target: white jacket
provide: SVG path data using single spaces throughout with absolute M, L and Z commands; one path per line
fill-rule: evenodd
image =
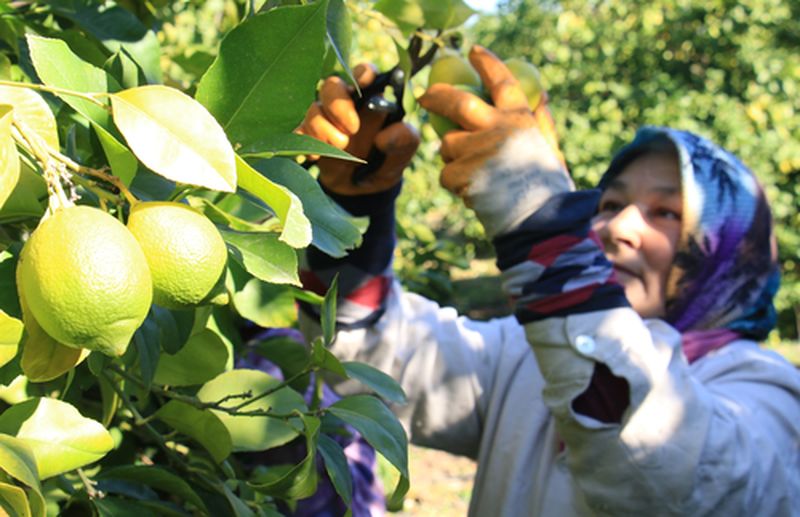
M 688 365 L 680 349 L 680 334 L 661 320 L 643 321 L 632 309 L 617 309 L 543 320 L 521 327 L 512 316 L 487 322 L 473 321 L 418 295 L 406 293 L 395 283 L 390 293 L 385 314 L 370 328 L 339 332 L 332 351 L 342 360 L 356 360 L 372 364 L 401 381 L 410 403 L 393 408 L 414 443 L 472 457 L 478 462 L 469 515 L 483 517 L 598 515 L 628 516 L 685 515 L 755 516 L 800 515 L 800 373 L 779 355 L 759 347 L 752 341 L 738 340 Z M 630 387 L 630 404 L 620 425 L 603 423 L 571 411 L 571 401 L 588 387 L 595 361 L 605 363 L 615 375 L 626 379 Z M 344 394 L 361 389 L 348 381 L 335 387 Z M 308 335 L 319 333 L 308 317 L 301 324 Z

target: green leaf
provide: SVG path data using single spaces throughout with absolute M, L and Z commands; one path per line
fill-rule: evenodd
M 46 517 L 47 513 L 47 504 L 43 495 L 38 489 L 33 488 L 26 491 L 29 501 L 32 517 Z
M 20 365 L 27 378 L 33 382 L 45 382 L 57 378 L 72 369 L 88 355 L 89 351 L 84 349 L 69 347 L 59 342 L 46 333 L 25 307 L 23 302 L 23 320 L 25 327 L 22 343 L 23 350 Z
M 162 52 L 156 34 L 143 25 L 134 14 L 120 6 L 99 4 L 92 2 L 57 1 L 51 2 L 58 13 L 70 19 L 100 41 L 110 53 L 115 53 L 124 48 L 142 69 L 149 83 L 162 83 L 162 77 L 160 61 Z
M 431 29 L 439 29 L 443 30 L 457 27 L 465 23 L 476 11 L 472 9 L 461 0 L 418 0 L 423 10 L 425 19 L 425 27 Z
M 401 31 L 407 36 L 416 29 L 425 26 L 425 14 L 418 0 L 379 0 L 373 5 L 373 9 L 381 13 L 396 24 Z
M 9 435 L 0 433 L 0 469 L 13 478 L 36 490 L 40 489 L 39 475 L 33 450 L 26 442 L 22 440 Z
M 221 44 L 218 56 L 199 82 L 196 97 L 217 119 L 236 145 L 248 145 L 260 138 L 262 134 L 292 132 L 302 120 L 309 105 L 314 101 L 324 53 L 325 28 L 327 1 L 323 0 L 306 6 L 278 8 L 250 18 L 229 32 Z
M 293 192 L 281 185 L 277 184 L 249 165 L 244 159 L 236 155 L 237 181 L 239 187 L 258 198 L 271 208 L 284 226 L 279 239 L 294 248 L 306 248 L 312 239 L 312 228 L 310 222 L 303 211 L 303 205 L 298 197 Z
M 6 251 L 0 251 L 0 310 L 2 310 L 10 316 L 20 319 L 22 315 L 16 284 L 16 275 L 17 257 Z
M 234 451 L 259 451 L 285 444 L 297 436 L 298 432 L 292 424 L 277 418 L 265 416 L 232 415 L 219 410 L 213 410 L 230 432 Z M 237 369 L 222 374 L 205 384 L 197 393 L 197 397 L 206 403 L 217 402 L 230 395 L 242 394 L 249 391 L 254 397 L 277 387 L 280 381 L 262 371 L 243 369 Z M 307 408 L 301 395 L 289 388 L 282 388 L 241 408 L 240 411 L 268 411 L 275 414 L 286 415 L 296 410 L 305 412 Z M 220 407 L 231 408 L 238 406 L 248 399 L 235 398 L 223 402 Z
M 258 354 L 275 364 L 281 369 L 284 378 L 288 378 L 293 377 L 308 368 L 310 364 L 310 356 L 307 348 L 293 339 L 288 337 L 274 337 L 258 343 L 254 345 Z M 291 384 L 292 388 L 302 393 L 307 388 L 309 380 L 307 375 Z
M 92 126 L 104 151 L 112 172 L 116 177 L 120 178 L 125 185 L 129 187 L 136 174 L 138 167 L 138 161 L 131 151 L 111 134 L 108 130 L 93 122 Z
M 252 232 L 260 232 L 262 233 L 272 231 L 275 227 L 276 220 L 271 213 L 268 215 L 269 219 L 262 223 L 254 223 L 250 221 L 236 216 L 222 209 L 223 208 L 209 200 L 198 196 L 187 196 L 186 200 L 191 206 L 206 215 L 213 223 L 230 227 L 233 231 Z M 244 202 L 241 197 L 235 196 Z
M 335 489 L 347 506 L 351 504 L 353 493 L 353 483 L 347 460 L 342 448 L 336 441 L 324 434 L 320 434 L 317 445 L 319 451 L 323 458 L 326 471 Z
M 330 199 L 323 191 L 315 179 L 304 169 L 292 161 L 282 158 L 275 158 L 268 160 L 261 160 L 255 163 L 254 167 L 270 180 L 287 188 L 300 198 L 307 218 L 311 221 L 313 234 L 312 244 L 325 253 L 333 257 L 344 257 L 348 250 L 361 245 L 362 235 L 368 224 L 368 218 L 355 218 Z
M 320 418 L 303 415 L 302 420 L 305 428 L 306 446 L 307 453 L 304 459 L 298 464 L 289 469 L 276 479 L 272 479 L 269 470 L 265 477 L 256 477 L 248 484 L 256 490 L 263 493 L 286 499 L 301 499 L 312 496 L 316 491 L 318 479 L 315 460 L 316 456 L 316 447 L 320 426 Z
M 44 212 L 44 208 L 47 198 L 47 188 L 44 179 L 30 168 L 26 163 L 22 162 L 20 166 L 20 175 L 8 198 L 0 208 L 0 224 L 25 219 L 40 219 Z
M 114 121 L 134 153 L 151 170 L 173 181 L 204 187 L 214 190 L 233 192 L 236 187 L 236 168 L 233 149 L 219 125 L 204 107 L 185 94 L 176 89 L 159 85 L 128 89 L 111 95 Z
M 235 494 L 227 484 L 219 482 L 219 489 L 226 499 L 232 513 L 233 517 L 253 517 L 255 514 L 244 501 Z
M 12 135 L 13 109 L 10 105 L 0 104 L 0 208 L 4 205 L 11 195 L 17 184 L 20 174 L 20 164 L 19 157 L 15 142 Z
M 4 311 L 0 310 L 0 368 L 11 361 L 17 354 L 20 341 L 22 337 L 24 327 L 22 321 L 7 315 Z
M 111 56 L 106 62 L 103 68 L 124 88 L 133 88 L 145 84 L 146 80 L 142 69 L 124 48 L 122 48 Z
M 261 327 L 270 328 L 290 327 L 298 320 L 293 291 L 284 286 L 269 284 L 255 278 L 248 279 L 243 287 L 235 292 L 233 298 L 233 304 L 236 311 L 240 316 L 255 323 Z
M 325 296 L 324 301 L 321 307 L 321 323 L 325 346 L 329 347 L 333 342 L 336 330 L 336 318 L 338 291 L 338 274 L 333 279 Z
M 133 339 L 134 347 L 129 347 L 130 353 L 135 349 L 138 355 L 138 364 L 142 381 L 148 388 L 152 382 L 157 368 L 159 364 L 161 348 L 160 345 L 160 334 L 159 330 L 153 323 L 152 319 L 146 319 L 142 326 L 139 327 L 134 334 Z
M 17 486 L 0 482 L 0 513 L 10 517 L 31 517 L 31 511 L 28 502 L 28 498 L 25 490 Z
M 358 89 L 357 83 L 353 75 L 349 65 L 350 59 L 350 51 L 352 44 L 352 22 L 349 10 L 342 0 L 330 0 L 326 18 L 327 35 L 330 46 L 347 77 L 353 86 Z
M 345 398 L 335 403 L 328 408 L 329 412 L 352 426 L 381 454 L 400 472 L 401 478 L 395 491 L 394 497 L 399 497 L 399 493 L 404 487 L 404 478 L 407 491 L 408 467 L 408 449 L 407 438 L 404 430 L 396 418 L 381 401 L 374 397 L 365 395 L 359 395 Z
M 347 378 L 347 373 L 343 365 L 333 353 L 324 346 L 320 340 L 317 340 L 312 343 L 312 357 L 314 365 L 323 370 L 331 372 L 343 378 Z
M 316 155 L 335 158 L 360 163 L 366 163 L 365 161 L 335 147 L 310 136 L 288 133 L 286 134 L 271 134 L 265 135 L 254 142 L 238 150 L 239 155 L 246 158 L 260 158 L 289 157 L 301 155 Z
M 115 382 L 120 389 L 121 382 L 115 379 L 110 381 L 104 376 L 100 375 L 96 375 L 99 388 L 101 393 L 102 409 L 101 423 L 104 427 L 108 427 L 111 423 L 115 415 L 121 401 L 119 394 L 110 383 Z M 104 360 L 108 357 L 100 353 L 96 353 L 89 357 L 99 356 Z
M 99 480 L 111 479 L 125 481 L 143 485 L 168 494 L 177 496 L 191 504 L 200 511 L 207 513 L 206 507 L 202 500 L 185 480 L 173 473 L 163 468 L 157 466 L 127 465 L 104 470 L 99 473 L 95 478 Z
M 26 36 L 32 61 L 39 77 L 45 85 L 85 93 L 95 93 L 108 92 L 116 86 L 113 80 L 101 69 L 95 67 L 77 57 L 63 41 L 29 34 Z M 101 106 L 83 98 L 59 93 L 60 98 L 77 112 L 102 127 L 109 128 L 109 113 Z
M 95 498 L 90 500 L 96 511 L 98 517 L 140 517 L 143 515 L 154 515 L 151 509 L 143 503 L 146 502 L 111 496 L 107 496 L 103 498 Z
M 32 131 L 44 140 L 47 145 L 55 150 L 59 149 L 59 139 L 55 118 L 47 103 L 41 95 L 32 89 L 22 87 L 0 86 L 0 98 L 3 104 L 11 105 L 14 109 L 13 117 L 16 121 Z
M 252 275 L 265 282 L 280 284 L 301 285 L 298 275 L 298 267 L 297 256 L 294 249 L 285 244 L 280 242 L 277 235 L 270 233 L 241 233 L 229 231 L 221 231 L 223 238 L 230 248 L 230 256 Z
M 222 421 L 210 410 L 196 408 L 186 403 L 175 400 L 171 400 L 157 411 L 154 416 L 179 432 L 193 439 L 209 452 L 214 461 L 220 463 L 228 457 L 232 450 L 231 436 Z
M 175 386 L 188 386 L 201 384 L 211 379 L 223 372 L 228 359 L 228 350 L 224 343 L 214 331 L 206 329 L 190 337 L 188 342 L 175 355 L 162 354 L 158 363 L 154 378 L 154 383 Z
M 29 34 L 27 38 L 32 60 L 38 76 L 45 85 L 85 93 L 100 93 L 119 90 L 119 84 L 104 71 L 82 60 L 74 54 L 64 41 Z M 120 178 L 126 185 L 130 185 L 137 168 L 138 163 L 130 150 L 119 141 L 110 120 L 109 111 L 102 106 L 81 97 L 63 94 L 59 97 L 77 112 L 91 122 L 114 174 Z
M 14 435 L 32 449 L 40 477 L 44 479 L 90 464 L 102 458 L 113 446 L 112 437 L 102 425 L 95 421 L 84 417 L 71 405 L 63 401 L 47 398 L 34 398 L 15 405 L 5 411 L 0 417 L 0 432 Z
M 349 378 L 355 379 L 374 390 L 379 395 L 388 401 L 399 404 L 406 404 L 407 400 L 404 392 L 402 388 L 393 378 L 381 371 L 367 364 L 356 362 L 343 362 L 343 366 Z

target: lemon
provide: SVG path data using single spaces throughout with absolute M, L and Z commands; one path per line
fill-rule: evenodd
M 207 218 L 186 205 L 174 202 L 143 202 L 133 206 L 128 222 L 128 227 L 143 249 L 152 274 L 153 282 L 154 302 L 163 307 L 174 309 L 184 309 L 210 303 L 227 303 L 227 294 L 224 289 L 224 281 L 227 259 L 226 246 L 218 230 Z
M 540 72 L 537 67 L 523 58 L 510 58 L 504 62 L 514 76 L 520 83 L 522 89 L 525 93 L 531 110 L 535 110 L 538 106 L 541 100 L 544 90 L 541 80 Z
M 482 97 L 482 83 L 480 77 L 468 60 L 456 53 L 448 52 L 434 61 L 431 66 L 428 85 L 439 83 L 451 84 L 459 89 Z M 459 125 L 445 117 L 434 113 L 429 113 L 429 123 L 440 137 L 451 130 L 460 129 Z
M 480 88 L 482 87 L 482 82 L 478 73 L 472 66 L 469 61 L 458 54 L 452 53 L 446 53 L 432 62 L 430 70 L 428 84 L 429 86 L 436 83 L 459 84 Z
M 25 244 L 20 255 L 17 274 L 19 295 L 24 297 L 32 317 L 51 338 L 66 346 L 99 351 L 107 355 L 118 356 L 125 351 L 134 333 L 146 318 L 152 299 L 152 281 L 145 257 L 140 246 L 123 224 L 102 210 L 84 205 L 58 209 L 40 224 Z

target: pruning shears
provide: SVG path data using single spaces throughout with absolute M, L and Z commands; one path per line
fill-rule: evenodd
M 388 114 L 382 126 L 386 127 L 403 119 L 406 113 L 402 102 L 407 81 L 428 64 L 432 61 L 438 49 L 438 45 L 434 44 L 422 54 L 422 39 L 416 34 L 409 39 L 408 51 L 410 62 L 408 75 L 399 64 L 387 71 L 380 73 L 371 84 L 361 90 L 361 94 L 354 93 L 354 101 L 357 112 L 365 108 L 370 111 Z M 359 184 L 381 167 L 386 159 L 386 154 L 373 146 L 367 158 L 367 163 L 363 164 L 356 168 L 351 178 L 353 184 Z M 383 95 L 387 87 L 391 87 L 396 101 L 388 101 Z

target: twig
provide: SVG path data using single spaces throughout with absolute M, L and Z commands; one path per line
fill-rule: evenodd
M 236 406 L 229 409 L 236 411 L 254 402 L 272 394 L 288 386 L 293 382 L 312 371 L 310 368 L 306 368 L 287 379 L 281 382 L 277 385 L 267 390 L 252 398 L 247 400 Z M 225 411 L 226 411 L 226 408 L 217 408 Z
M 89 478 L 81 468 L 75 469 L 85 489 L 87 494 L 90 499 L 98 499 L 106 497 L 103 492 L 96 489 L 97 482 Z
M 66 95 L 80 98 L 86 100 L 95 104 L 110 112 L 110 107 L 105 103 L 97 99 L 94 95 L 107 95 L 105 94 L 89 94 L 61 88 L 55 87 L 32 83 L 27 83 L 12 81 L 0 80 L 0 86 L 4 86 L 24 88 L 51 93 L 58 95 Z
M 114 383 L 107 371 L 100 372 L 106 379 L 111 387 L 117 394 L 134 417 L 134 424 L 143 427 L 151 436 L 166 454 L 170 461 L 187 472 L 191 471 L 189 467 L 177 453 L 167 445 L 164 438 L 149 422 L 152 417 L 144 418 L 133 403 L 130 400 L 121 388 Z
M 108 174 L 103 170 L 84 166 L 77 163 L 66 156 L 55 150 L 49 149 L 50 155 L 57 160 L 65 164 L 71 170 L 76 173 L 95 177 L 109 183 L 121 192 L 131 206 L 135 204 L 139 201 L 130 191 L 124 183 L 118 177 Z

